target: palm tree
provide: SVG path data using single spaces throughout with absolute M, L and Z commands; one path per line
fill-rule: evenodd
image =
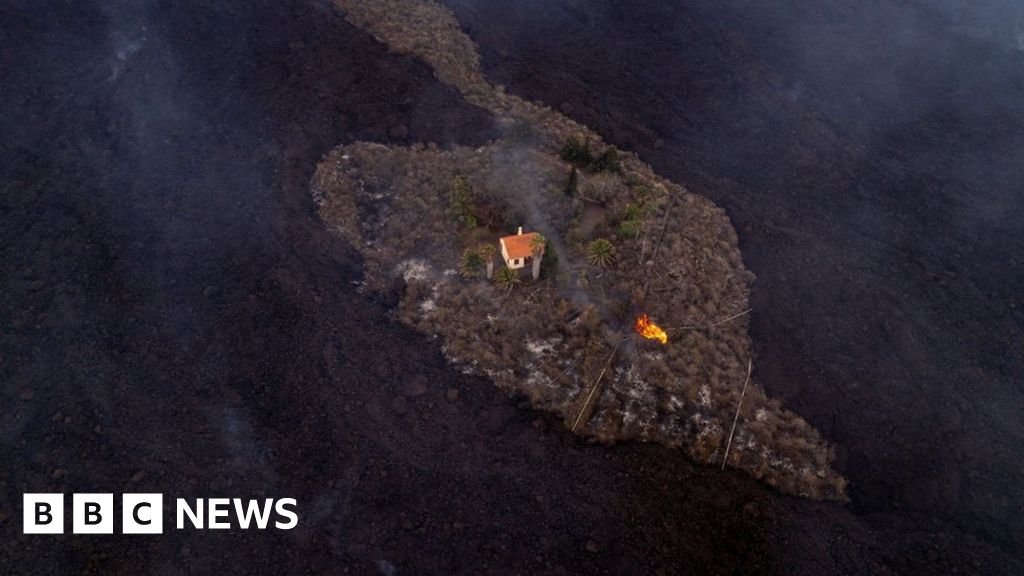
M 484 258 L 477 252 L 467 248 L 463 253 L 460 265 L 460 272 L 464 279 L 471 279 L 480 277 L 484 269 Z
M 616 257 L 616 253 L 615 248 L 609 240 L 603 238 L 599 238 L 589 243 L 587 250 L 586 258 L 589 263 L 603 269 L 608 268 L 614 261 Z
M 489 279 L 493 278 L 494 256 L 496 249 L 492 243 L 482 244 L 478 249 L 478 252 L 486 262 L 486 277 Z
M 513 288 L 521 282 L 515 269 L 503 267 L 498 272 L 494 280 L 496 285 L 511 292 Z
M 530 244 L 532 255 L 532 277 L 535 281 L 539 278 L 541 261 L 546 248 L 546 238 L 542 235 L 538 233 L 531 239 Z

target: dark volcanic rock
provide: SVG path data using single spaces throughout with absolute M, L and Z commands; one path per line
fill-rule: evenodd
M 419 374 L 414 374 L 407 382 L 404 388 L 403 393 L 407 396 L 414 397 L 424 395 L 429 389 L 428 381 L 425 375 Z
M 521 573 L 656 573 L 891 573 L 886 564 L 908 565 L 847 510 L 779 496 L 745 476 L 690 464 L 676 452 L 652 446 L 581 446 L 567 434 L 547 434 L 539 451 L 530 413 L 517 410 L 487 381 L 464 377 L 445 366 L 436 345 L 388 320 L 386 307 L 359 294 L 360 262 L 351 248 L 323 229 L 309 202 L 307 181 L 320 155 L 344 140 L 388 137 L 388 129 L 404 124 L 408 140 L 480 144 L 495 134 L 490 119 L 437 82 L 423 64 L 395 55 L 336 16 L 325 1 L 41 2 L 22 0 L 0 5 L 0 288 L 0 380 L 7 407 L 0 421 L 0 570 L 6 573 L 314 573 L 432 573 L 487 572 L 485 566 Z M 295 531 L 167 531 L 159 538 L 128 537 L 27 539 L 19 534 L 22 491 L 160 491 L 167 497 L 296 497 L 301 523 Z M 955 553 L 983 545 L 894 517 L 894 530 L 906 529 L 911 565 L 934 565 L 933 573 L 1020 571 L 1018 565 Z M 388 406 L 415 373 L 462 393 L 441 418 L 397 417 Z M 925 270 L 948 284 L 961 282 L 933 266 Z M 757 502 L 759 522 L 742 515 L 747 502 Z M 777 227 L 772 236 L 795 242 L 792 228 Z M 414 520 L 414 530 L 401 530 L 399 512 Z M 583 553 L 587 539 L 601 544 L 597 554 Z M 969 419 L 978 419 L 971 403 L 959 400 Z M 573 114 L 599 108 L 573 101 Z M 66 471 L 57 487 L 49 476 L 57 468 Z M 31 401 L 16 400 L 26 388 L 36 391 Z M 952 438 L 951 453 L 971 453 Z M 793 301 L 782 299 L 779 314 L 789 311 Z M 59 410 L 66 424 L 49 422 Z

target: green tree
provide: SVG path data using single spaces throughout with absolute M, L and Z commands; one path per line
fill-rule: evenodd
M 484 260 L 486 264 L 486 275 L 488 279 L 493 278 L 494 256 L 496 249 L 492 243 L 487 243 L 482 245 L 478 248 L 478 252 Z
M 588 170 L 596 173 L 608 171 L 609 172 L 620 172 L 621 166 L 618 156 L 618 149 L 614 146 L 609 146 L 607 149 L 587 164 Z
M 624 238 L 630 239 L 634 239 L 639 237 L 642 229 L 643 221 L 638 219 L 632 219 L 628 220 L 622 220 L 619 224 L 617 230 L 618 235 Z
M 466 228 L 471 229 L 477 227 L 477 221 L 473 209 L 471 196 L 472 192 L 470 184 L 467 178 L 461 175 L 457 175 L 453 179 L 449 196 L 449 205 L 453 215 L 454 220 L 460 225 Z
M 608 268 L 614 261 L 616 257 L 616 251 L 614 245 L 608 240 L 604 238 L 598 238 L 589 243 L 587 249 L 586 258 L 589 263 L 603 269 Z
M 513 288 L 521 282 L 515 269 L 504 267 L 499 270 L 494 279 L 495 284 L 509 292 L 511 292 Z
M 646 207 L 630 202 L 626 206 L 620 218 L 617 230 L 619 236 L 629 239 L 639 237 L 642 230 L 643 223 L 645 219 L 647 211 Z
M 485 266 L 484 257 L 479 253 L 470 249 L 466 249 L 463 253 L 460 265 L 460 272 L 463 278 L 468 279 L 479 278 L 483 273 Z
M 546 249 L 547 240 L 544 236 L 538 233 L 531 239 L 530 244 L 532 255 L 532 278 L 535 280 L 539 279 L 541 262 Z
M 590 147 L 589 139 L 582 142 L 575 136 L 571 136 L 563 147 L 560 152 L 560 156 L 563 161 L 579 166 L 589 166 L 594 160 Z
M 624 220 L 642 220 L 646 215 L 647 211 L 645 207 L 629 201 L 626 205 L 623 211 L 621 219 Z

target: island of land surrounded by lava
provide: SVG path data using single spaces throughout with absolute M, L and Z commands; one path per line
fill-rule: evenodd
M 831 468 L 832 452 L 815 428 L 773 399 L 750 377 L 751 347 L 747 331 L 749 286 L 754 276 L 744 267 L 730 218 L 713 203 L 658 175 L 631 153 L 606 145 L 599 135 L 552 109 L 511 96 L 484 80 L 476 48 L 447 9 L 427 0 L 334 0 L 347 19 L 398 52 L 414 54 L 430 65 L 440 80 L 457 88 L 467 101 L 492 113 L 502 136 L 483 146 L 441 148 L 429 142 L 405 147 L 359 142 L 337 147 L 323 158 L 312 181 L 312 194 L 324 223 L 362 253 L 365 266 L 364 289 L 394 296 L 398 320 L 438 339 L 447 358 L 466 372 L 483 375 L 508 392 L 526 395 L 535 408 L 559 414 L 570 431 L 602 441 L 630 440 L 651 441 L 679 448 L 696 460 L 740 469 L 787 493 L 818 499 L 846 500 L 846 481 Z

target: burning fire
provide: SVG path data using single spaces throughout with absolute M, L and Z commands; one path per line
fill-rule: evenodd
M 666 332 L 661 328 L 649 320 L 648 315 L 644 313 L 637 317 L 634 326 L 636 332 L 645 338 L 656 340 L 665 345 L 668 339 Z

